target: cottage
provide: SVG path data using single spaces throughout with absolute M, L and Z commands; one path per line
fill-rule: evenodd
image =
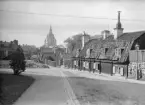
M 89 40 L 86 42 L 81 43 L 84 44 L 82 49 L 79 54 L 78 58 L 80 59 L 79 61 L 83 63 L 82 64 L 84 69 L 85 68 L 89 68 L 89 69 L 90 71 L 98 69 L 100 69 L 99 72 L 106 73 L 112 75 L 128 77 L 128 73 L 129 55 L 129 51 L 134 50 L 137 43 L 140 47 L 141 50 L 145 49 L 145 31 L 130 32 L 124 33 L 123 34 L 123 29 L 120 20 L 120 10 L 118 13 L 118 21 L 116 25 L 116 28 L 114 28 L 114 34 L 112 34 L 108 31 L 106 31 L 106 30 L 101 33 L 103 33 L 103 37 L 98 39 L 90 39 L 90 41 L 86 35 L 81 36 L 85 39 L 81 41 L 84 41 Z M 82 57 L 86 59 L 83 62 L 81 60 Z M 89 67 L 87 63 L 84 63 L 85 62 L 89 62 Z

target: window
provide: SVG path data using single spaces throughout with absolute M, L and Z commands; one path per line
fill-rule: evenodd
M 121 48 L 121 56 L 122 54 L 124 50 L 125 49 Z
M 115 56 L 118 56 L 118 49 L 116 47 L 115 52 Z
M 104 55 L 105 55 L 105 48 L 101 48 L 101 54 Z
M 107 53 L 108 49 L 109 48 L 105 48 L 105 55 Z
M 86 53 L 86 57 L 90 57 L 93 50 L 94 49 L 87 49 Z
M 122 48 L 116 48 L 115 51 L 115 57 L 116 55 L 119 59 L 120 58 L 122 53 L 120 53 L 124 51 L 120 49 Z
M 77 49 L 76 53 L 76 57 L 78 57 L 80 53 L 81 50 L 79 49 Z

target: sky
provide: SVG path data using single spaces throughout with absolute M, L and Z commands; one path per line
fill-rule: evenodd
M 69 37 L 70 37 L 79 33 L 83 33 L 83 31 L 91 35 L 100 35 L 102 30 L 109 29 L 113 34 L 113 29 L 115 28 L 117 21 L 117 11 L 122 11 L 121 14 L 121 22 L 124 29 L 124 32 L 129 32 L 145 30 L 145 1 L 143 0 L 0 0 L 0 40 L 7 41 L 11 41 L 15 39 L 18 40 L 20 44 L 25 44 L 34 45 L 38 47 L 42 46 L 46 37 L 49 32 L 50 24 L 52 27 L 52 29 L 57 41 L 57 44 L 63 44 L 63 41 Z

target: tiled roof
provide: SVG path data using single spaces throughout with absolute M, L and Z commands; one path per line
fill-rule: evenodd
M 135 40 L 142 35 L 145 34 L 145 31 L 136 31 L 138 32 L 134 32 L 124 33 L 116 39 L 121 40 L 125 40 L 131 42 L 129 41 Z
M 80 53 L 80 56 L 86 56 L 86 51 L 89 47 L 89 49 L 94 49 L 92 50 L 96 53 L 94 54 L 93 52 L 93 55 L 97 56 L 95 57 L 97 58 L 102 58 L 102 59 L 104 58 L 109 60 L 113 60 L 114 58 L 115 51 L 114 49 L 118 47 L 120 48 L 124 48 L 125 49 L 123 54 L 122 55 L 120 60 L 118 61 L 123 62 L 126 60 L 127 60 L 128 52 L 130 49 L 132 45 L 132 44 L 134 41 L 135 40 L 140 37 L 140 36 L 145 35 L 145 31 L 136 31 L 138 32 L 134 32 L 124 33 L 120 36 L 116 39 L 118 40 L 114 40 L 114 36 L 112 35 L 108 36 L 105 40 L 101 39 L 92 39 L 87 42 L 84 47 Z M 108 50 L 104 56 L 103 52 L 104 53 L 102 49 L 104 48 L 108 48 Z
M 107 52 L 106 51 L 106 55 L 107 59 L 113 60 L 112 59 L 113 57 L 115 52 L 114 48 L 109 48 Z
M 102 47 L 97 45 L 102 45 L 100 44 L 102 40 L 96 39 L 92 39 L 90 40 L 86 43 L 85 44 L 84 48 L 81 50 L 80 55 L 81 56 L 86 56 L 86 51 L 88 48 L 97 49 L 99 49 L 96 47 L 100 47 L 98 48 Z
M 110 36 L 106 37 L 105 41 L 106 41 L 114 40 L 114 35 L 108 35 Z

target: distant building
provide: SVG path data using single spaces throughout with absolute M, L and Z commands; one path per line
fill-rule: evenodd
M 51 26 L 50 25 L 50 29 L 48 34 L 46 38 L 44 43 L 44 47 L 55 47 L 57 44 L 54 34 L 53 34 Z
M 48 34 L 45 40 L 44 44 L 40 49 L 40 53 L 38 54 L 40 62 L 42 62 L 46 64 L 48 64 L 52 66 L 60 66 L 61 64 L 62 59 L 62 55 L 65 51 L 66 49 L 61 45 L 57 45 L 57 42 L 54 35 L 52 31 L 52 27 L 50 25 L 50 29 Z
M 13 40 L 15 41 L 8 42 L 4 41 L 0 41 L 0 59 L 4 59 L 9 56 L 12 52 L 17 51 L 15 50 L 19 47 L 18 43 L 18 40 Z

